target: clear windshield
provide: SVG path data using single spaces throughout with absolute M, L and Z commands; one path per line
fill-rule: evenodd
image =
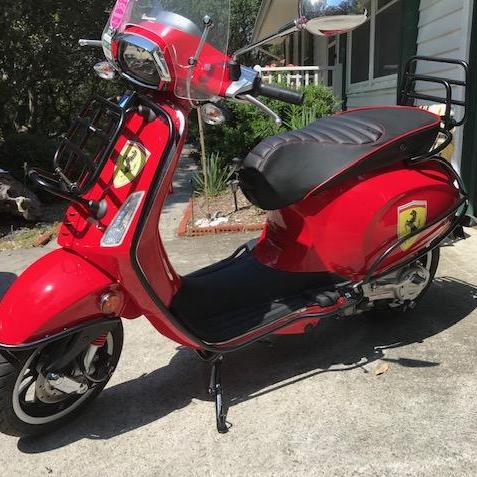
M 103 43 L 106 56 L 111 60 L 111 52 L 108 48 L 108 38 L 120 33 L 129 32 L 136 26 L 162 38 L 174 65 L 175 94 L 179 97 L 196 100 L 206 100 L 219 94 L 225 70 L 223 66 L 228 47 L 230 14 L 230 0 L 117 0 L 103 35 Z M 213 27 L 209 29 L 205 45 L 200 54 L 196 65 L 191 65 L 190 59 L 195 57 L 200 46 L 201 37 L 205 29 L 204 17 L 209 17 L 213 23 Z

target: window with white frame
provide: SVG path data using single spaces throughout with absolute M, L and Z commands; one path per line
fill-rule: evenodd
M 369 20 L 349 35 L 350 66 L 348 77 L 348 83 L 352 89 L 367 89 L 378 83 L 396 80 L 400 62 L 401 47 L 402 9 L 401 0 L 366 0 Z

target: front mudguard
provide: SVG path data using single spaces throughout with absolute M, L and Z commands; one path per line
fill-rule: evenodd
M 119 285 L 102 271 L 78 255 L 60 248 L 46 255 L 33 264 L 17 278 L 0 302 L 0 347 L 22 347 L 26 344 L 52 337 L 56 334 L 63 334 L 69 330 L 92 320 L 105 318 L 100 308 L 100 297 L 106 291 L 118 290 Z

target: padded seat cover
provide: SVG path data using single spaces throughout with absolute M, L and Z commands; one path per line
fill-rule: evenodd
M 392 165 L 397 162 L 428 152 L 436 140 L 441 120 L 437 115 L 415 107 L 395 107 L 377 107 L 356 109 L 318 120 L 303 129 L 283 133 L 266 139 L 256 146 L 244 160 L 239 173 L 240 185 L 245 195 L 251 202 L 265 210 L 273 210 L 285 207 L 304 199 L 310 192 L 320 190 L 341 180 L 366 172 Z

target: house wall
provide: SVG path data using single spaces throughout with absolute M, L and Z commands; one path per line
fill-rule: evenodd
M 420 13 L 418 30 L 417 55 L 469 59 L 469 53 L 473 3 L 472 0 L 420 0 Z M 347 107 L 357 107 L 369 105 L 392 105 L 396 103 L 397 77 L 384 84 L 377 82 L 367 90 L 357 91 L 347 84 Z M 463 79 L 462 69 L 449 65 L 422 63 L 418 65 L 418 73 L 457 79 Z M 459 169 L 461 160 L 463 136 L 462 127 L 455 131 L 455 152 L 453 160 L 455 166 Z M 418 84 L 417 89 L 422 92 L 442 96 L 443 90 L 433 85 L 427 85 L 423 86 Z M 459 97 L 463 100 L 464 91 L 455 91 Z M 459 116 L 459 109 L 455 112 Z
M 472 19 L 472 0 L 421 0 L 418 39 L 418 54 L 422 55 L 469 59 L 471 25 Z M 418 65 L 417 72 L 434 76 L 441 76 L 453 79 L 465 79 L 462 69 L 448 65 L 424 63 Z M 453 162 L 457 169 L 460 169 L 462 153 L 463 133 L 463 128 L 458 128 L 454 133 L 455 139 L 455 151 Z M 442 95 L 442 90 L 432 85 L 422 86 L 418 85 L 418 90 L 431 94 Z M 464 92 L 462 87 L 455 91 L 459 99 L 464 100 Z M 456 108 L 456 116 L 461 114 L 460 108 Z
M 314 40 L 314 64 L 320 66 L 324 65 L 328 65 L 328 42 L 326 38 L 318 36 L 315 36 L 313 42 Z
M 472 0 L 420 0 L 420 14 L 418 36 L 417 54 L 422 55 L 461 58 L 468 58 L 472 4 Z M 384 84 L 371 84 L 368 90 L 357 91 L 348 85 L 347 87 L 348 107 L 356 107 L 377 104 L 395 104 L 396 99 L 397 77 Z M 454 77 L 458 76 L 456 69 L 439 66 L 420 65 L 419 72 L 432 74 L 447 75 Z

